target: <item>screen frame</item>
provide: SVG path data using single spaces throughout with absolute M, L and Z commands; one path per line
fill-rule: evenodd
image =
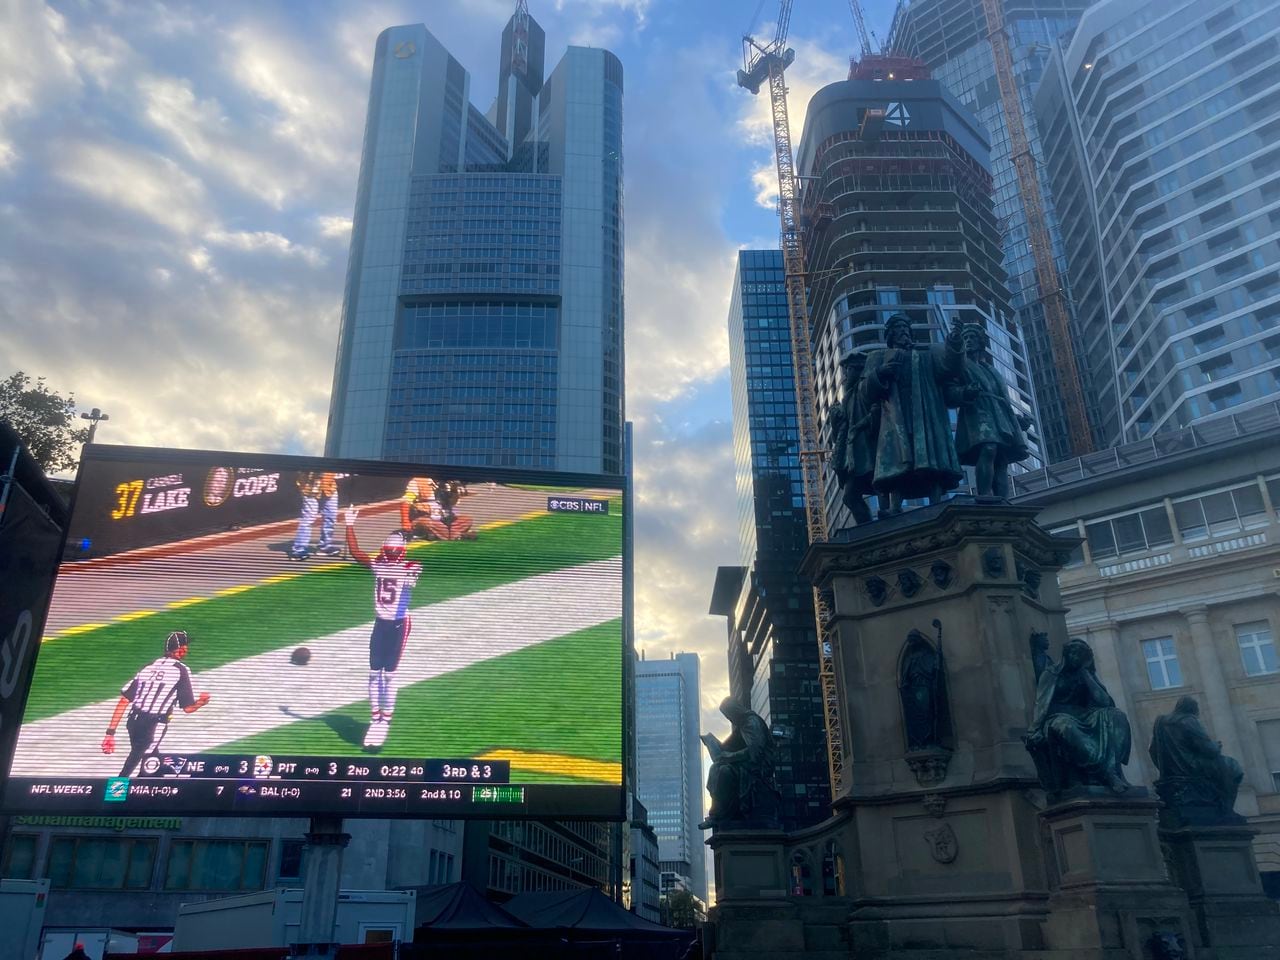
M 619 546 L 622 566 L 621 659 L 619 666 L 619 702 L 622 706 L 620 756 L 622 783 L 607 788 L 617 794 L 617 809 L 606 816 L 507 809 L 477 809 L 475 813 L 451 811 L 438 816 L 458 820 L 554 820 L 600 822 L 626 822 L 633 763 L 630 747 L 634 719 L 627 687 L 630 658 L 634 656 L 631 626 L 632 580 L 632 492 L 629 475 L 554 471 L 541 468 L 480 467 L 402 460 L 380 460 L 93 443 L 83 446 L 66 514 L 57 562 L 41 621 L 46 623 L 65 557 L 87 463 L 127 463 L 151 460 L 205 466 L 212 462 L 222 466 L 304 471 L 321 470 L 386 477 L 445 474 L 463 482 L 538 485 L 603 489 L 617 492 L 622 498 L 622 533 Z M 348 814 L 335 809 L 295 809 L 251 810 L 241 809 L 173 810 L 175 816 L 266 818 L 324 816 L 382 820 L 431 818 L 431 811 L 353 810 Z M 61 816 L 106 816 L 114 812 L 100 801 L 83 808 L 60 804 L 54 814 Z M 27 672 L 18 715 L 24 717 L 39 660 L 39 644 Z M 0 816 L 34 815 L 38 810 L 9 806 L 0 792 Z M 119 810 L 119 816 L 164 816 L 163 809 Z M 3 775 L 0 785 L 8 784 L 16 751 L 14 755 L 0 757 Z M 567 784 L 541 784 L 558 792 L 578 788 Z

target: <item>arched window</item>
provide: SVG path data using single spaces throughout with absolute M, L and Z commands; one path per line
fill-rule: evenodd
M 790 895 L 795 896 L 813 896 L 813 885 L 812 870 L 807 856 L 802 851 L 796 851 L 791 858 L 790 875 Z
M 828 840 L 824 847 L 823 868 L 823 896 L 844 896 L 846 891 L 845 886 L 844 863 L 838 844 L 833 840 Z

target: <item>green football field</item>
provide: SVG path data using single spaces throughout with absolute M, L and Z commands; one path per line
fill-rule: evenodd
M 511 760 L 514 778 L 563 782 L 614 782 L 621 763 L 621 616 L 592 616 L 590 625 L 557 634 L 554 615 L 525 624 L 522 609 L 498 609 L 488 599 L 535 589 L 550 574 L 580 568 L 594 577 L 621 553 L 621 503 L 614 498 L 607 516 L 556 513 L 491 524 L 477 540 L 412 544 L 408 553 L 424 569 L 412 596 L 410 647 L 427 626 L 439 631 L 445 609 L 464 649 L 470 615 L 486 618 L 484 636 L 498 629 L 535 638 L 516 649 L 468 652 L 446 672 L 415 679 L 411 672 L 399 689 L 395 719 L 381 753 L 384 757 L 457 759 L 479 757 Z M 172 629 L 186 630 L 192 640 L 188 661 L 198 688 L 207 681 L 222 711 L 232 695 L 246 722 L 240 731 L 231 717 L 214 724 L 213 707 L 171 723 L 173 740 L 217 739 L 200 745 L 200 752 L 359 756 L 369 713 L 367 698 L 355 699 L 367 673 L 367 626 L 373 619 L 371 571 L 352 561 L 268 567 L 257 552 L 245 560 L 245 584 L 218 596 L 147 607 L 147 585 L 130 578 L 128 565 L 110 588 L 139 599 L 135 618 L 64 634 L 42 643 L 24 719 L 23 751 L 47 746 L 92 706 L 95 717 L 141 667 L 157 658 L 161 639 Z M 320 682 L 321 693 L 309 692 L 310 702 L 323 701 L 326 665 L 338 661 L 320 656 L 300 672 L 289 672 L 286 652 L 303 645 L 322 651 L 341 641 L 346 672 L 332 678 L 334 708 L 297 715 L 283 706 L 290 684 Z M 575 589 L 585 596 L 602 589 L 600 582 L 569 580 L 574 588 L 549 606 L 573 607 Z M 77 589 L 74 573 L 59 582 L 59 591 Z

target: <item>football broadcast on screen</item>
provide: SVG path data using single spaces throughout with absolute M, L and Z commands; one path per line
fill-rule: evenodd
M 82 465 L 67 539 L 4 797 L 8 809 L 117 810 L 291 813 L 613 816 L 621 809 L 623 605 L 623 500 L 615 477 L 546 484 L 547 476 L 495 471 L 98 447 Z

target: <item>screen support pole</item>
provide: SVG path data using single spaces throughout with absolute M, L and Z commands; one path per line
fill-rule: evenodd
M 343 819 L 336 816 L 313 816 L 310 823 L 310 830 L 305 836 L 303 895 L 298 941 L 293 952 L 295 956 L 330 957 L 336 955 L 335 928 L 340 889 L 343 852 L 352 837 L 343 830 Z

